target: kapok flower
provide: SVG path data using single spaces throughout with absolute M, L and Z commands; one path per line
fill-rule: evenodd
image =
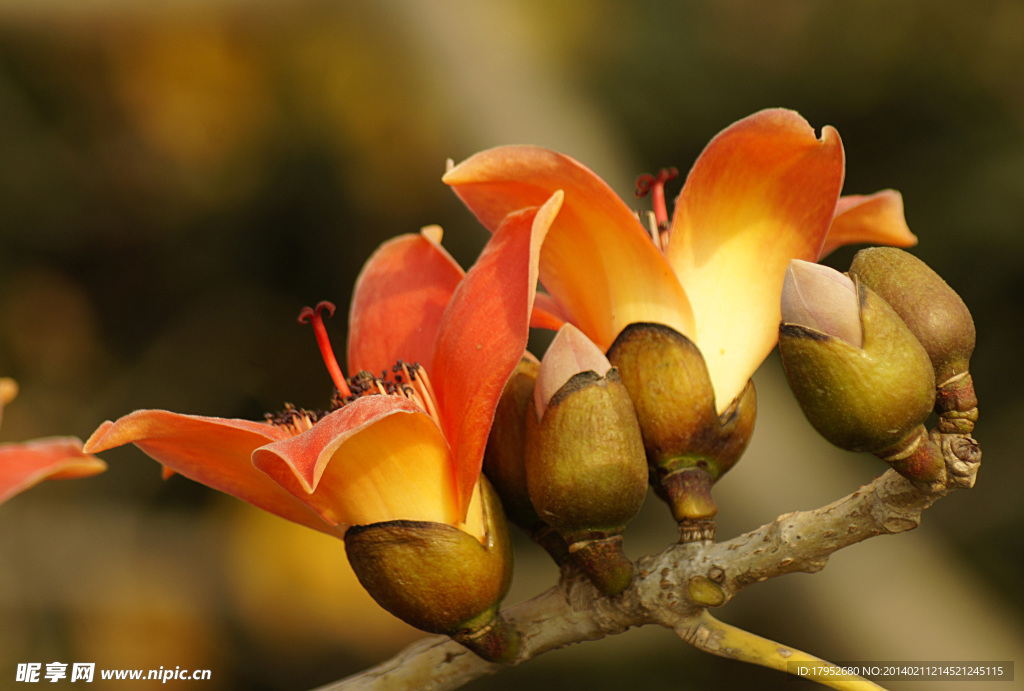
M 555 194 L 542 206 L 511 215 L 497 230 L 468 274 L 440 247 L 441 229 L 432 227 L 388 241 L 369 259 L 356 283 L 350 318 L 349 366 L 359 374 L 346 380 L 331 350 L 321 313 L 334 309 L 328 302 L 303 311 L 300 321 L 313 323 L 321 350 L 338 391 L 332 411 L 317 413 L 291 408 L 265 422 L 185 415 L 157 410 L 143 410 L 101 425 L 85 445 L 92 452 L 132 443 L 169 469 L 295 522 L 341 537 L 347 527 L 399 520 L 436 522 L 456 526 L 480 537 L 482 528 L 479 505 L 468 519 L 492 417 L 504 385 L 525 350 L 535 288 L 540 245 L 559 207 L 561 195 Z
M 603 349 L 609 348 L 619 333 L 632 322 L 666 324 L 695 342 L 705 359 L 715 391 L 717 412 L 723 413 L 742 392 L 748 380 L 776 343 L 781 287 L 790 259 L 816 260 L 839 246 L 859 242 L 908 246 L 917 242 L 905 223 L 900 194 L 890 189 L 867 196 L 840 197 L 844 174 L 844 153 L 837 130 L 825 126 L 819 139 L 801 115 L 784 109 L 769 109 L 740 120 L 715 136 L 695 163 L 676 202 L 670 223 L 663 188 L 671 173 L 640 180 L 654 196 L 653 220 L 648 231 L 630 208 L 595 173 L 569 157 L 540 147 L 512 146 L 486 150 L 449 169 L 443 179 L 488 229 L 496 229 L 510 211 L 539 204 L 556 190 L 564 190 L 565 201 L 541 253 L 540 280 L 550 295 L 538 294 L 535 324 L 556 328 L 565 320 L 576 325 Z
M 74 437 L 52 437 L 20 443 L 0 443 L 0 504 L 19 493 L 45 480 L 83 478 L 103 472 L 107 467 L 103 460 L 82 452 L 82 442 Z M 0 417 L 5 406 L 16 396 L 18 389 L 17 384 L 9 378 L 0 378 Z

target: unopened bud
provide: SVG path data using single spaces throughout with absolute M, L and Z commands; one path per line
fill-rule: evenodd
M 505 512 L 509 519 L 525 531 L 553 557 L 557 564 L 568 558 L 568 548 L 563 538 L 539 517 L 530 500 L 526 477 L 525 458 L 527 415 L 533 415 L 531 402 L 540 365 L 536 358 L 527 353 L 521 360 L 506 384 L 496 410 L 483 460 L 483 471 L 501 499 Z
M 807 418 L 819 433 L 835 445 L 851 451 L 869 451 L 892 461 L 917 444 L 922 426 L 934 404 L 934 374 L 927 353 L 892 308 L 865 285 L 854 282 L 856 291 L 848 302 L 831 303 L 825 308 L 849 313 L 851 303 L 858 308 L 862 337 L 862 347 L 856 347 L 839 335 L 818 329 L 822 324 L 811 325 L 788 321 L 803 316 L 801 311 L 795 313 L 784 304 L 779 346 L 788 381 Z M 784 292 L 805 296 L 811 313 L 820 309 L 815 297 L 823 281 L 837 282 L 836 277 L 826 278 L 820 270 L 808 271 L 794 260 L 785 281 L 798 284 L 784 288 Z M 940 481 L 946 472 L 940 455 L 925 453 L 925 457 L 894 466 L 913 480 L 928 483 Z
M 560 532 L 579 563 L 596 587 L 607 595 L 616 595 L 630 585 L 633 566 L 621 550 L 621 531 L 638 512 L 646 495 L 647 473 L 640 431 L 630 398 L 617 373 L 597 347 L 572 325 L 563 326 L 542 361 L 535 391 L 532 415 L 527 415 L 527 483 L 531 500 L 540 518 Z
M 752 382 L 721 416 L 717 412 L 714 390 L 703 356 L 691 341 L 670 327 L 654 323 L 634 323 L 624 329 L 609 350 L 609 359 L 618 369 L 636 409 L 655 491 L 668 503 L 683 532 L 683 541 L 714 537 L 714 524 L 710 521 L 718 512 L 709 487 L 734 465 L 746 448 L 752 435 L 756 414 L 756 396 Z
M 510 661 L 518 653 L 519 633 L 505 623 L 498 610 L 511 582 L 512 552 L 506 523 L 500 502 L 487 481 L 481 477 L 481 495 L 485 534 L 485 542 L 457 528 L 443 523 L 397 520 L 349 528 L 344 537 L 348 558 L 361 584 L 382 607 L 407 623 L 424 631 L 449 635 L 488 661 Z
M 934 369 L 938 390 L 936 409 L 942 417 L 940 427 L 941 431 L 970 433 L 977 418 L 977 401 L 969 372 L 969 365 L 976 341 L 975 325 L 967 307 L 958 294 L 930 267 L 914 255 L 898 249 L 881 247 L 862 250 L 856 254 L 849 272 L 881 296 L 900 316 L 928 353 Z
M 603 377 L 612 366 L 605 355 L 588 337 L 572 324 L 566 324 L 559 330 L 545 354 L 542 365 L 539 370 L 534 390 L 534 398 L 538 420 L 543 416 L 550 401 L 561 388 L 574 376 L 580 373 L 591 372 Z

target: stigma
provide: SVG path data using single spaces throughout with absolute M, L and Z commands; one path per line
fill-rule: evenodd
M 377 374 L 362 370 L 349 379 L 345 377 L 332 348 L 324 322 L 324 312 L 329 317 L 335 313 L 336 306 L 328 301 L 322 301 L 314 307 L 303 307 L 298 317 L 299 323 L 312 325 L 318 346 L 329 374 L 336 388 L 328 411 L 311 411 L 300 409 L 288 404 L 282 412 L 266 415 L 267 422 L 287 429 L 294 434 L 300 434 L 309 429 L 324 416 L 367 395 L 399 396 L 412 402 L 440 425 L 440 414 L 435 393 L 425 368 L 416 363 L 406 363 L 400 359 L 390 370 L 384 370 Z
M 640 176 L 636 183 L 635 195 L 642 198 L 648 194 L 652 197 L 652 211 L 647 213 L 649 230 L 653 241 L 656 247 L 664 253 L 667 248 L 670 225 L 665 194 L 665 184 L 679 176 L 678 169 L 673 167 L 660 170 L 657 176 L 646 174 Z

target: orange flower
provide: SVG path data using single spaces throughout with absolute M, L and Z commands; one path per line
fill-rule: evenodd
M 654 193 L 654 219 L 648 231 L 635 214 L 595 173 L 567 156 L 537 147 L 515 146 L 486 150 L 451 168 L 443 178 L 488 229 L 496 229 L 508 213 L 539 203 L 559 189 L 566 198 L 541 253 L 540 279 L 550 295 L 538 295 L 535 324 L 556 328 L 563 321 L 572 322 L 606 350 L 625 326 L 638 321 L 666 324 L 694 341 L 706 359 L 720 413 L 741 393 L 747 381 L 777 342 L 782 282 L 790 259 L 814 261 L 839 246 L 859 242 L 910 246 L 917 241 L 906 226 L 900 193 L 890 190 L 863 197 L 840 197 L 844 174 L 844 153 L 837 131 L 825 126 L 819 139 L 805 120 L 793 111 L 771 108 L 748 117 L 719 132 L 696 161 L 677 200 L 670 224 L 664 201 L 664 175 L 644 181 Z
M 43 481 L 50 479 L 72 479 L 90 476 L 104 471 L 107 466 L 103 461 L 82 451 L 82 441 L 73 437 L 53 437 L 25 442 L 0 444 L 0 499 L 1 503 Z M 0 378 L 0 416 L 3 411 L 3 407 L 17 395 L 17 385 L 12 379 Z
M 446 523 L 481 535 L 479 506 L 470 507 L 477 489 L 483 453 L 494 411 L 505 383 L 525 350 L 536 281 L 540 245 L 560 205 L 561 195 L 556 193 L 541 206 L 513 214 L 499 227 L 468 274 L 440 247 L 441 231 L 436 226 L 396 238 L 382 245 L 369 260 L 357 280 L 350 317 L 349 366 L 359 374 L 346 380 L 333 356 L 321 313 L 335 308 L 329 302 L 304 310 L 299 321 L 313 323 L 321 350 L 338 391 L 331 411 L 319 414 L 292 408 L 264 422 L 183 415 L 159 410 L 143 410 L 101 425 L 85 445 L 92 452 L 132 443 L 169 469 L 300 524 L 340 537 L 347 527 L 402 519 Z

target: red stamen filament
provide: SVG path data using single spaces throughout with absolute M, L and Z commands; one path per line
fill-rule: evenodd
M 679 174 L 677 168 L 660 169 L 657 177 L 647 174 L 640 176 L 637 181 L 635 194 L 639 197 L 646 196 L 649 192 L 652 196 L 652 206 L 659 230 L 663 231 L 669 228 L 669 220 L 665 195 L 665 184 L 669 181 L 675 179 Z
M 333 316 L 336 309 L 334 304 L 328 301 L 320 301 L 315 308 L 305 307 L 300 313 L 298 319 L 300 324 L 310 323 L 313 327 L 316 339 L 324 361 L 330 375 L 337 389 L 343 397 L 348 397 L 352 394 L 332 349 L 322 317 L 322 312 L 326 310 L 329 316 Z

